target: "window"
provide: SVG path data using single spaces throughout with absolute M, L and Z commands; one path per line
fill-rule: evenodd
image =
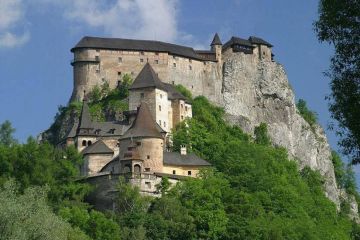
M 145 172 L 150 172 L 150 168 L 145 168 Z
M 176 174 L 176 170 L 173 170 L 172 173 L 173 174 L 175 175 Z
M 155 55 L 159 55 L 159 53 L 157 52 L 155 52 Z
M 136 142 L 137 147 L 138 146 L 141 146 L 141 142 L 137 141 L 139 142 Z
M 166 126 L 166 122 L 164 120 L 163 125 L 165 128 Z
M 160 99 L 162 99 L 162 94 L 160 94 Z
M 175 85 L 175 83 L 176 82 L 172 81 L 172 85 Z
M 100 61 L 100 60 L 99 56 L 95 56 L 95 61 Z
M 183 104 L 180 104 L 181 108 L 183 108 Z
M 161 127 L 161 120 L 159 120 L 159 124 Z
M 145 182 L 146 187 L 149 189 L 151 189 L 151 182 Z
M 155 64 L 159 64 L 159 60 L 155 60 Z
M 150 159 L 150 155 L 147 155 L 147 159 Z
M 265 55 L 265 51 L 263 51 L 263 55 Z
M 142 51 L 141 50 L 140 55 L 144 55 L 144 52 Z
M 98 49 L 96 49 L 96 52 L 100 52 L 100 50 Z
M 134 72 L 132 70 L 131 75 L 134 75 Z
M 181 116 L 181 120 L 185 119 L 184 118 L 182 114 Z
M 141 93 L 140 96 L 141 99 L 145 98 L 144 97 L 144 93 Z
M 118 60 L 119 63 L 123 62 L 122 61 L 122 57 L 119 57 Z
M 88 144 L 89 147 L 92 143 L 89 139 Z
M 118 79 L 121 79 L 122 72 L 118 72 L 117 75 L 118 73 Z
M 98 67 L 96 70 L 96 73 L 100 73 L 100 69 Z
M 188 171 L 188 176 L 191 176 L 191 171 Z
M 110 134 L 114 134 L 115 133 L 115 129 L 111 129 L 109 130 Z
M 193 85 L 191 87 L 193 90 Z
M 143 63 L 144 61 L 145 60 L 141 58 L 140 61 L 140 63 Z
M 189 66 L 189 70 L 192 70 L 192 66 L 190 64 Z
M 161 111 L 161 105 L 159 105 L 159 111 Z
M 185 111 L 188 111 L 188 107 L 186 105 L 185 107 Z
M 192 63 L 192 59 L 189 59 L 189 62 Z
M 141 172 L 141 168 L 140 165 L 136 164 L 134 167 L 134 172 L 136 173 L 140 173 Z
M 82 142 L 82 146 L 86 146 L 87 144 L 86 140 L 83 140 Z
M 173 63 L 173 67 L 176 67 L 176 63 Z

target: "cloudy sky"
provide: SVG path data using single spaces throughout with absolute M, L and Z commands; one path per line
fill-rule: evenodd
M 284 65 L 297 97 L 305 99 L 310 107 L 319 114 L 320 123 L 326 128 L 330 121 L 325 96 L 329 93 L 328 80 L 322 75 L 329 65 L 329 59 L 332 52 L 331 46 L 319 43 L 313 31 L 313 23 L 317 16 L 318 0 L 300 1 L 278 0 L 196 0 L 109 0 L 105 1 L 97 0 L 0 0 L 0 123 L 8 119 L 17 130 L 16 137 L 23 142 L 30 135 L 35 136 L 50 125 L 57 111 L 57 106 L 66 104 L 70 96 L 72 88 L 72 69 L 70 63 L 72 56 L 70 50 L 83 36 L 98 36 L 130 38 L 153 39 L 187 45 L 197 48 L 208 48 L 214 33 L 218 32 L 223 42 L 227 41 L 233 35 L 245 38 L 251 35 L 259 36 L 273 44 L 277 61 Z M 333 133 L 327 131 L 331 145 L 336 149 L 336 138 Z

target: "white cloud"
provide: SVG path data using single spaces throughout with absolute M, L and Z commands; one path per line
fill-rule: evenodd
M 0 48 L 15 47 L 21 45 L 25 43 L 29 40 L 30 36 L 29 32 L 25 31 L 24 33 L 20 34 L 15 34 L 14 32 L 17 27 L 21 26 L 25 22 L 24 13 L 24 6 L 22 0 L 0 0 Z

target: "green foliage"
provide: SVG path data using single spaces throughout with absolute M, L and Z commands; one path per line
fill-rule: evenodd
M 359 80 L 360 72 L 360 47 L 359 43 L 360 33 L 359 15 L 360 9 L 360 2 L 356 0 L 346 0 L 342 1 L 328 0 L 321 0 L 319 6 L 319 18 L 315 24 L 315 30 L 320 41 L 329 43 L 334 46 L 335 52 L 331 59 L 330 69 L 326 74 L 331 80 L 330 85 L 331 93 L 328 97 L 329 103 L 329 109 L 338 126 L 337 133 L 341 139 L 339 143 L 343 150 L 343 153 L 351 157 L 354 163 L 360 162 L 360 84 Z
M 14 139 L 13 134 L 15 131 L 15 129 L 13 127 L 12 129 L 11 122 L 7 120 L 1 124 L 0 127 L 0 145 L 11 146 L 17 143 L 16 139 Z
M 313 131 L 315 126 L 315 125 L 317 122 L 317 113 L 312 111 L 308 109 L 306 102 L 302 99 L 299 99 L 296 105 L 297 109 L 299 112 L 299 113 L 310 126 Z
M 184 87 L 184 86 L 180 84 L 175 86 L 178 91 L 184 96 L 188 99 L 186 100 L 192 101 L 193 98 L 192 95 L 191 91 Z
M 295 161 L 289 161 L 287 151 L 282 148 L 275 148 L 270 146 L 251 142 L 249 136 L 245 134 L 238 128 L 227 125 L 223 120 L 224 113 L 222 109 L 212 106 L 204 97 L 198 97 L 193 100 L 193 119 L 189 120 L 175 128 L 173 133 L 175 149 L 184 144 L 213 164 L 229 183 L 229 187 L 223 186 L 221 201 L 225 210 L 225 216 L 227 220 L 226 229 L 221 239 L 348 239 L 353 227 L 351 222 L 345 215 L 337 213 L 335 205 L 324 195 L 323 180 L 320 174 L 307 167 L 299 172 Z
M 255 127 L 254 133 L 255 137 L 255 141 L 257 144 L 266 145 L 270 145 L 271 143 L 271 142 L 270 138 L 268 134 L 267 125 L 266 123 L 261 123 L 259 126 Z
M 27 188 L 24 193 L 20 195 L 19 190 L 14 181 L 7 181 L 0 190 L 0 239 L 3 240 L 11 239 L 22 240 L 45 240 L 50 239 L 59 240 L 63 239 L 65 240 L 72 236 L 72 239 L 86 239 L 82 232 L 75 233 L 65 221 L 55 215 L 46 203 L 46 188 L 36 187 Z
M 157 186 L 156 184 L 157 191 L 161 193 L 163 195 L 165 195 L 169 189 L 171 185 L 171 184 L 168 178 L 167 177 L 163 177 L 161 181 Z

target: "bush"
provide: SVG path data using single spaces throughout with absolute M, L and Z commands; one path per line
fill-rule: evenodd
M 312 129 L 313 131 L 314 129 L 315 125 L 317 122 L 317 113 L 308 109 L 306 102 L 303 99 L 299 99 L 296 105 L 299 112 L 299 113 L 310 126 Z

